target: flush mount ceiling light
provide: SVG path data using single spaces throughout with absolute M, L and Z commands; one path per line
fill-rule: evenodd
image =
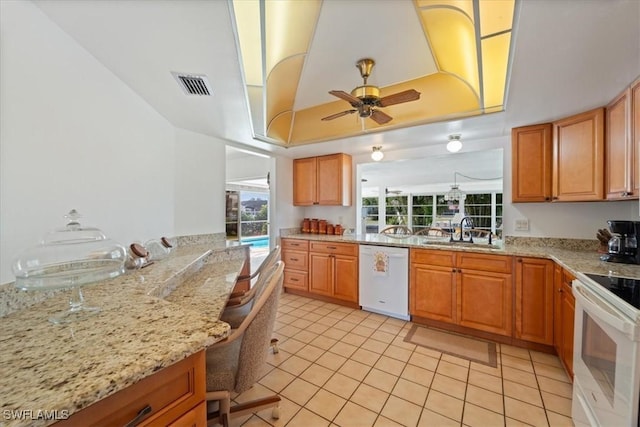
M 460 151 L 462 147 L 461 136 L 462 135 L 456 134 L 454 135 L 449 135 L 449 142 L 448 142 L 446 147 L 448 151 L 454 153 Z
M 383 159 L 384 155 L 384 154 L 381 150 L 381 146 L 374 146 L 371 154 L 371 158 L 375 161 L 379 161 Z

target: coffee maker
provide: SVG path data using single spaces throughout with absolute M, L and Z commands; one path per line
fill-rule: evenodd
M 638 250 L 638 240 L 640 240 L 640 222 L 633 221 L 609 220 L 607 222 L 612 235 L 608 243 L 608 253 L 600 257 L 602 261 L 632 264 L 640 264 L 640 253 Z

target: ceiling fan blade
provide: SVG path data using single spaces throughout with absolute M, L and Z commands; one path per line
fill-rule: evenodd
M 392 105 L 418 100 L 420 97 L 420 93 L 413 89 L 410 89 L 405 91 L 393 94 L 380 98 L 378 106 L 382 107 L 386 107 Z
M 380 110 L 373 110 L 370 116 L 371 120 L 372 119 L 379 124 L 385 124 L 392 120 L 392 117 L 388 115 Z
M 356 107 L 363 104 L 362 103 L 362 102 L 359 98 L 355 97 L 348 93 L 343 91 L 331 90 L 333 91 L 329 91 L 330 94 L 342 99 L 348 102 L 353 106 Z
M 353 109 L 352 110 L 348 110 L 338 113 L 322 118 L 321 120 L 326 121 L 331 120 L 350 114 L 357 112 L 357 110 Z

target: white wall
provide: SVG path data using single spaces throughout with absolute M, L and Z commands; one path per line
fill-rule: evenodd
M 65 224 L 63 215 L 72 208 L 79 209 L 88 225 L 98 226 L 110 237 L 122 243 L 173 234 L 174 215 L 173 170 L 174 132 L 169 123 L 48 19 L 32 3 L 0 1 L 0 8 L 0 157 L 0 284 L 14 280 L 10 267 L 13 259 L 20 251 L 37 243 L 44 233 Z
M 176 129 L 175 166 L 175 235 L 185 235 L 219 233 L 225 233 L 225 143 L 221 140 L 182 129 Z
M 271 204 L 272 209 L 270 212 L 270 232 L 272 236 L 279 236 L 279 230 L 282 228 L 292 228 L 301 226 L 301 222 L 304 216 L 305 208 L 293 206 L 293 162 L 290 158 L 278 156 L 272 159 L 272 167 L 273 173 L 271 183 L 272 189 L 270 194 L 272 203 Z
M 247 154 L 246 156 L 231 158 L 227 158 L 226 167 L 226 182 L 233 182 L 256 179 L 261 179 L 266 177 L 270 170 L 270 158 Z

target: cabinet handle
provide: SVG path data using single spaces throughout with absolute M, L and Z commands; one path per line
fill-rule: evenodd
M 556 200 L 560 199 L 556 196 L 552 197 L 552 200 Z
M 452 270 L 453 273 L 456 273 L 456 269 L 454 267 Z
M 298 282 L 300 280 L 296 278 L 291 278 L 290 281 L 294 282 Z
M 313 202 L 313 205 L 317 205 L 320 203 L 318 202 Z
M 544 197 L 546 198 L 543 200 L 548 201 L 550 200 L 550 197 Z
M 298 258 L 290 258 L 290 260 L 295 262 L 298 261 Z
M 152 408 L 150 405 L 146 405 L 145 407 L 141 409 L 133 419 L 124 426 L 125 427 L 135 427 L 144 417 L 152 412 Z
M 298 243 L 290 243 L 290 246 L 295 246 L 297 247 L 301 245 Z
M 337 247 L 333 246 L 327 246 L 328 249 L 332 249 L 333 250 L 337 249 Z
M 564 292 L 563 291 L 562 288 L 559 288 L 558 291 L 560 293 Z
M 520 263 L 522 263 L 523 262 L 521 258 L 519 258 L 516 260 Z

